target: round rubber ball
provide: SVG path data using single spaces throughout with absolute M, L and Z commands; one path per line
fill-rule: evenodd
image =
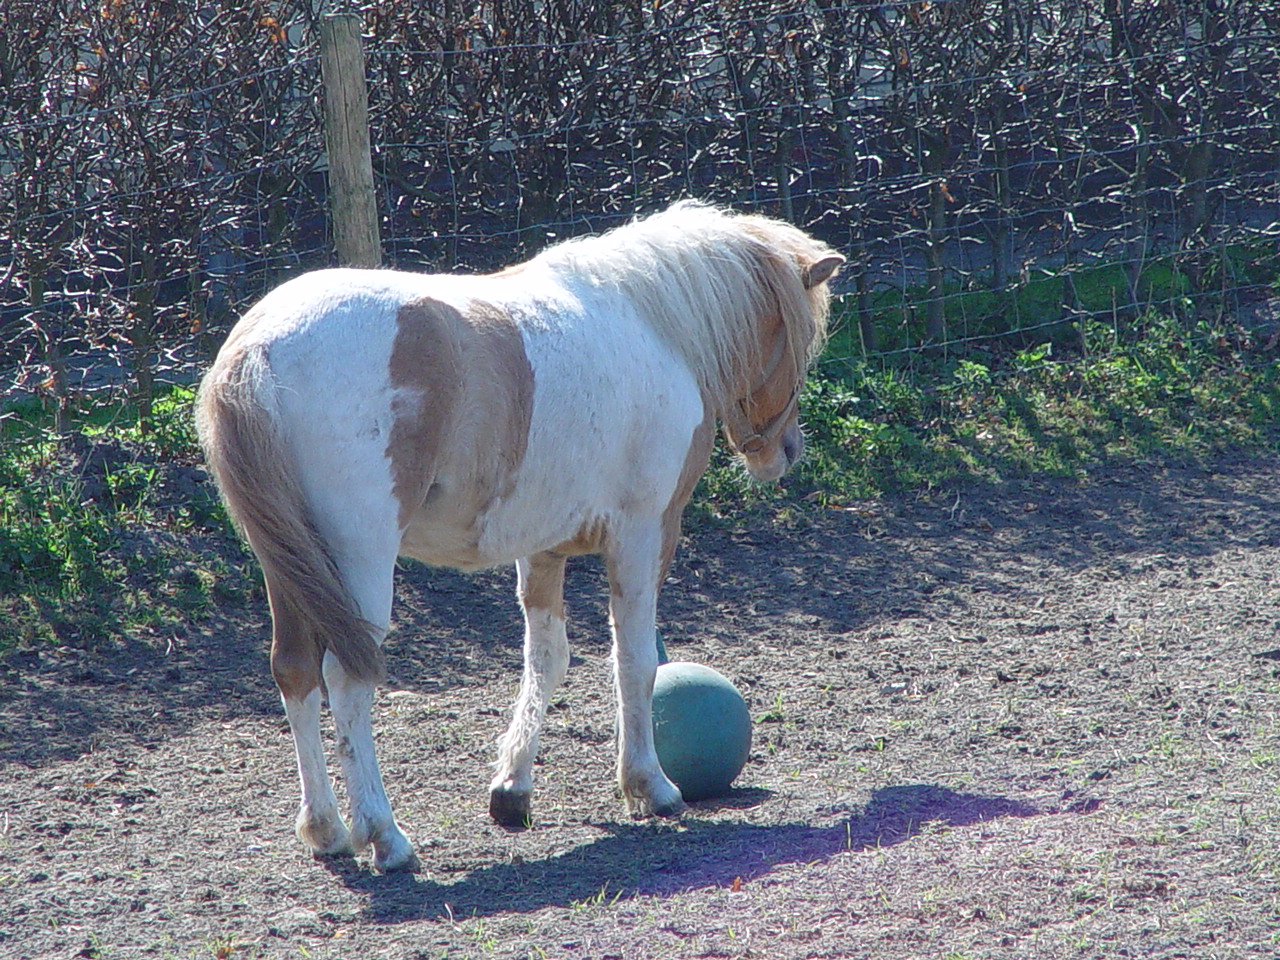
M 684 800 L 691 802 L 723 795 L 745 765 L 751 745 L 751 720 L 743 697 L 728 679 L 710 667 L 691 662 L 673 662 L 660 665 L 656 675 L 653 697 L 654 745 L 664 773 L 680 788 Z

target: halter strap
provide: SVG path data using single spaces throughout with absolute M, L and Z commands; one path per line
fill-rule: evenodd
M 797 382 L 793 388 L 786 405 L 776 414 L 763 424 L 758 426 L 753 424 L 747 409 L 747 397 L 737 401 L 744 420 L 756 431 L 736 445 L 740 453 L 750 455 L 759 452 L 773 439 L 773 435 L 789 417 L 798 400 L 801 383 Z
M 775 439 L 783 424 L 791 415 L 796 405 L 804 378 L 803 369 L 794 353 L 794 346 L 791 342 L 788 332 L 784 329 L 772 353 L 768 366 L 768 372 L 756 390 L 736 401 L 742 421 L 753 432 L 734 445 L 741 454 L 750 455 L 757 453 Z M 797 365 L 798 378 L 793 386 L 787 402 L 781 410 L 762 424 L 755 424 L 749 410 L 754 394 L 761 390 L 777 377 L 788 353 L 792 353 L 793 362 Z

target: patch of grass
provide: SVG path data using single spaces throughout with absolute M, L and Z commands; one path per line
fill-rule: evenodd
M 624 894 L 624 890 L 620 888 L 611 890 L 607 880 L 594 895 L 580 900 L 571 901 L 569 906 L 570 914 L 576 917 L 585 914 L 591 914 L 615 906 Z
M 38 405 L 11 407 L 0 424 L 0 629 L 0 651 L 25 643 L 53 642 L 89 646 L 126 639 L 143 639 L 198 617 L 217 599 L 243 592 L 251 581 L 229 534 L 229 524 L 199 465 L 191 416 L 192 390 L 176 386 L 156 402 L 151 423 L 146 430 L 129 404 L 103 404 L 84 412 L 69 436 L 57 437 Z
M 1280 269 L 1280 257 L 1273 243 L 1250 240 L 1195 252 L 1179 251 L 1150 257 L 1135 280 L 1126 263 L 1089 261 L 1055 271 L 1040 270 L 1000 289 L 989 288 L 981 277 L 945 284 L 942 291 L 946 316 L 946 339 L 952 340 L 1013 335 L 1047 340 L 1072 336 L 1076 327 L 1063 308 L 1073 290 L 1076 310 L 1082 315 L 1123 319 L 1126 323 L 1152 307 L 1168 310 L 1194 302 L 1196 310 L 1207 314 L 1229 312 L 1239 289 L 1264 287 L 1274 282 Z M 925 307 L 929 294 L 923 285 L 904 289 L 884 288 L 871 295 L 866 302 L 870 323 L 877 332 L 879 351 L 894 353 L 926 343 Z M 852 297 L 836 305 L 830 352 L 833 357 L 865 357 Z
M 982 348 L 960 355 L 932 357 L 915 355 L 853 361 L 827 357 L 810 380 L 802 400 L 807 455 L 782 488 L 753 485 L 725 452 L 718 453 L 697 497 L 704 514 L 760 505 L 777 510 L 797 501 L 829 506 L 974 480 L 995 480 L 1020 475 L 1082 476 L 1098 463 L 1175 457 L 1195 459 L 1232 447 L 1273 447 L 1280 438 L 1280 357 L 1273 346 L 1236 327 L 1151 312 L 1124 326 L 1090 320 L 1077 327 L 1067 346 L 1048 340 L 1020 348 Z

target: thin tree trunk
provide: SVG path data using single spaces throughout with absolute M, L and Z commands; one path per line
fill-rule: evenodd
M 929 136 L 922 150 L 922 165 L 929 178 L 929 201 L 926 213 L 927 220 L 926 263 L 926 341 L 932 344 L 942 343 L 946 336 L 945 306 L 943 296 L 945 261 L 946 221 L 946 189 L 942 175 L 945 167 L 945 144 L 941 139 Z

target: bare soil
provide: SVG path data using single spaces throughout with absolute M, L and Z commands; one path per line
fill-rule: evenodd
M 662 626 L 672 655 L 713 665 L 740 686 L 756 720 L 751 758 L 731 796 L 697 805 L 678 823 L 630 821 L 612 784 L 612 714 L 604 585 L 598 563 L 570 567 L 575 666 L 547 721 L 531 830 L 507 833 L 486 818 L 488 763 L 518 683 L 520 625 L 508 571 L 469 577 L 414 567 L 403 572 L 390 658 L 393 681 L 377 702 L 381 757 L 393 802 L 425 865 L 420 875 L 376 875 L 365 860 L 311 861 L 291 834 L 297 791 L 289 734 L 266 667 L 266 609 L 230 609 L 159 643 L 93 652 L 63 648 L 14 652 L 0 669 L 0 956 L 20 958 L 720 958 L 1212 958 L 1280 956 L 1280 465 L 1272 458 L 1224 456 L 1212 463 L 1110 467 L 1081 482 L 1026 480 L 790 516 L 694 525 L 662 598 Z

